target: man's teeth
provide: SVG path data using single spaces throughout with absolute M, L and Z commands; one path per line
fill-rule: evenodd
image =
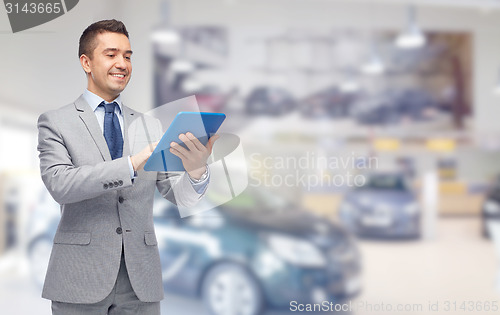
M 112 74 L 112 76 L 117 77 L 123 78 L 126 76 L 122 74 Z

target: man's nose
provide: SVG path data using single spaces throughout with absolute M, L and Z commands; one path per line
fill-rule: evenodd
M 116 59 L 115 67 L 119 69 L 126 69 L 126 65 L 124 57 L 120 56 Z

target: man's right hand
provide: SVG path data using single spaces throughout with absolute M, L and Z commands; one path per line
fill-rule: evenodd
M 156 142 L 146 146 L 140 152 L 135 155 L 131 156 L 131 160 L 134 171 L 138 171 L 142 169 L 149 158 L 156 147 L 158 145 L 159 141 Z

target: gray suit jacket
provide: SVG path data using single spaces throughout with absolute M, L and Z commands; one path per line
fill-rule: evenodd
M 123 243 L 126 264 L 133 289 L 140 300 L 146 302 L 160 301 L 163 297 L 161 267 L 152 216 L 154 190 L 156 186 L 163 196 L 178 205 L 188 207 L 195 204 L 201 197 L 193 188 L 185 172 L 180 173 L 140 172 L 139 177 L 131 181 L 128 160 L 128 155 L 142 149 L 149 142 L 161 139 L 162 131 L 159 121 L 123 106 L 124 126 L 124 140 L 123 157 L 112 161 L 101 129 L 94 113 L 81 95 L 75 102 L 59 109 L 42 114 L 38 121 L 39 138 L 38 145 L 42 180 L 53 197 L 61 206 L 62 216 L 55 236 L 42 296 L 50 300 L 71 303 L 95 303 L 104 299 L 112 290 L 118 273 Z

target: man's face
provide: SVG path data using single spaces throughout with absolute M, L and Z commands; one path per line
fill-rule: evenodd
M 93 53 L 92 58 L 81 58 L 82 65 L 87 73 L 91 72 L 88 78 L 88 90 L 100 96 L 107 101 L 111 101 L 117 97 L 126 87 L 130 79 L 132 71 L 131 57 L 132 53 L 129 40 L 124 34 L 110 32 L 106 32 L 98 35 L 96 39 L 98 43 Z

